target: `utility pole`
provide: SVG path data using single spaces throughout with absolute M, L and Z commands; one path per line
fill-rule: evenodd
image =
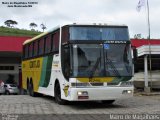
M 149 58 L 148 56 L 149 60 L 149 77 L 147 78 L 151 77 L 150 78 L 150 88 L 148 85 L 148 79 L 147 80 L 146 78 L 146 74 L 145 77 L 146 81 L 145 79 L 145 90 L 144 88 L 145 92 L 150 92 L 150 91 L 152 87 L 152 73 L 151 75 L 152 67 L 151 54 L 151 46 L 150 39 L 151 41 L 150 34 L 150 17 L 149 4 L 148 0 L 147 1 L 147 16 L 148 30 L 148 38 L 146 39 L 148 39 L 149 53 Z M 146 65 L 147 69 L 148 69 L 148 68 Z M 147 59 L 146 57 L 145 59 Z

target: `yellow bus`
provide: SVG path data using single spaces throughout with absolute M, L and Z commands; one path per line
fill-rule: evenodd
M 102 102 L 113 103 L 116 99 L 129 97 L 133 96 L 133 86 L 131 81 L 133 73 L 132 71 L 133 65 L 132 66 L 131 47 L 131 43 L 129 38 L 128 27 L 124 25 L 91 24 L 78 24 L 74 23 L 74 24 L 61 25 L 47 32 L 41 34 L 31 39 L 25 41 L 23 45 L 22 77 L 22 85 L 23 89 L 27 90 L 31 96 L 36 96 L 37 93 L 39 93 L 55 97 L 55 101 L 59 104 L 64 104 L 68 101 L 92 101 L 101 100 Z

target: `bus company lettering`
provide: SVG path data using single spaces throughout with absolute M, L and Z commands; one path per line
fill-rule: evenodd
M 109 41 L 105 41 L 105 43 L 116 43 L 120 44 L 127 43 L 127 41 L 115 41 L 111 40 Z
M 29 63 L 30 67 L 31 68 L 39 68 L 40 66 L 40 60 L 33 60 L 35 61 L 30 61 L 30 65 Z

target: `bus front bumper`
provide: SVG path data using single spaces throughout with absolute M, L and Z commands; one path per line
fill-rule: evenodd
M 100 87 L 96 88 L 70 88 L 69 94 L 67 98 L 69 98 L 66 100 L 71 101 L 88 101 L 105 100 L 114 100 L 119 99 L 128 98 L 133 96 L 133 89 L 135 88 L 131 87 Z

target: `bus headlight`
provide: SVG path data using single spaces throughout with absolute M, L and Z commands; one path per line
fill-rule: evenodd
M 86 91 L 78 91 L 77 94 L 79 96 L 88 96 L 88 92 Z
M 132 90 L 124 90 L 123 89 L 122 94 L 132 94 Z
M 128 90 L 127 93 L 130 94 L 132 93 L 132 90 Z
M 88 99 L 89 98 L 88 93 L 87 91 L 78 91 L 77 93 L 78 99 Z

